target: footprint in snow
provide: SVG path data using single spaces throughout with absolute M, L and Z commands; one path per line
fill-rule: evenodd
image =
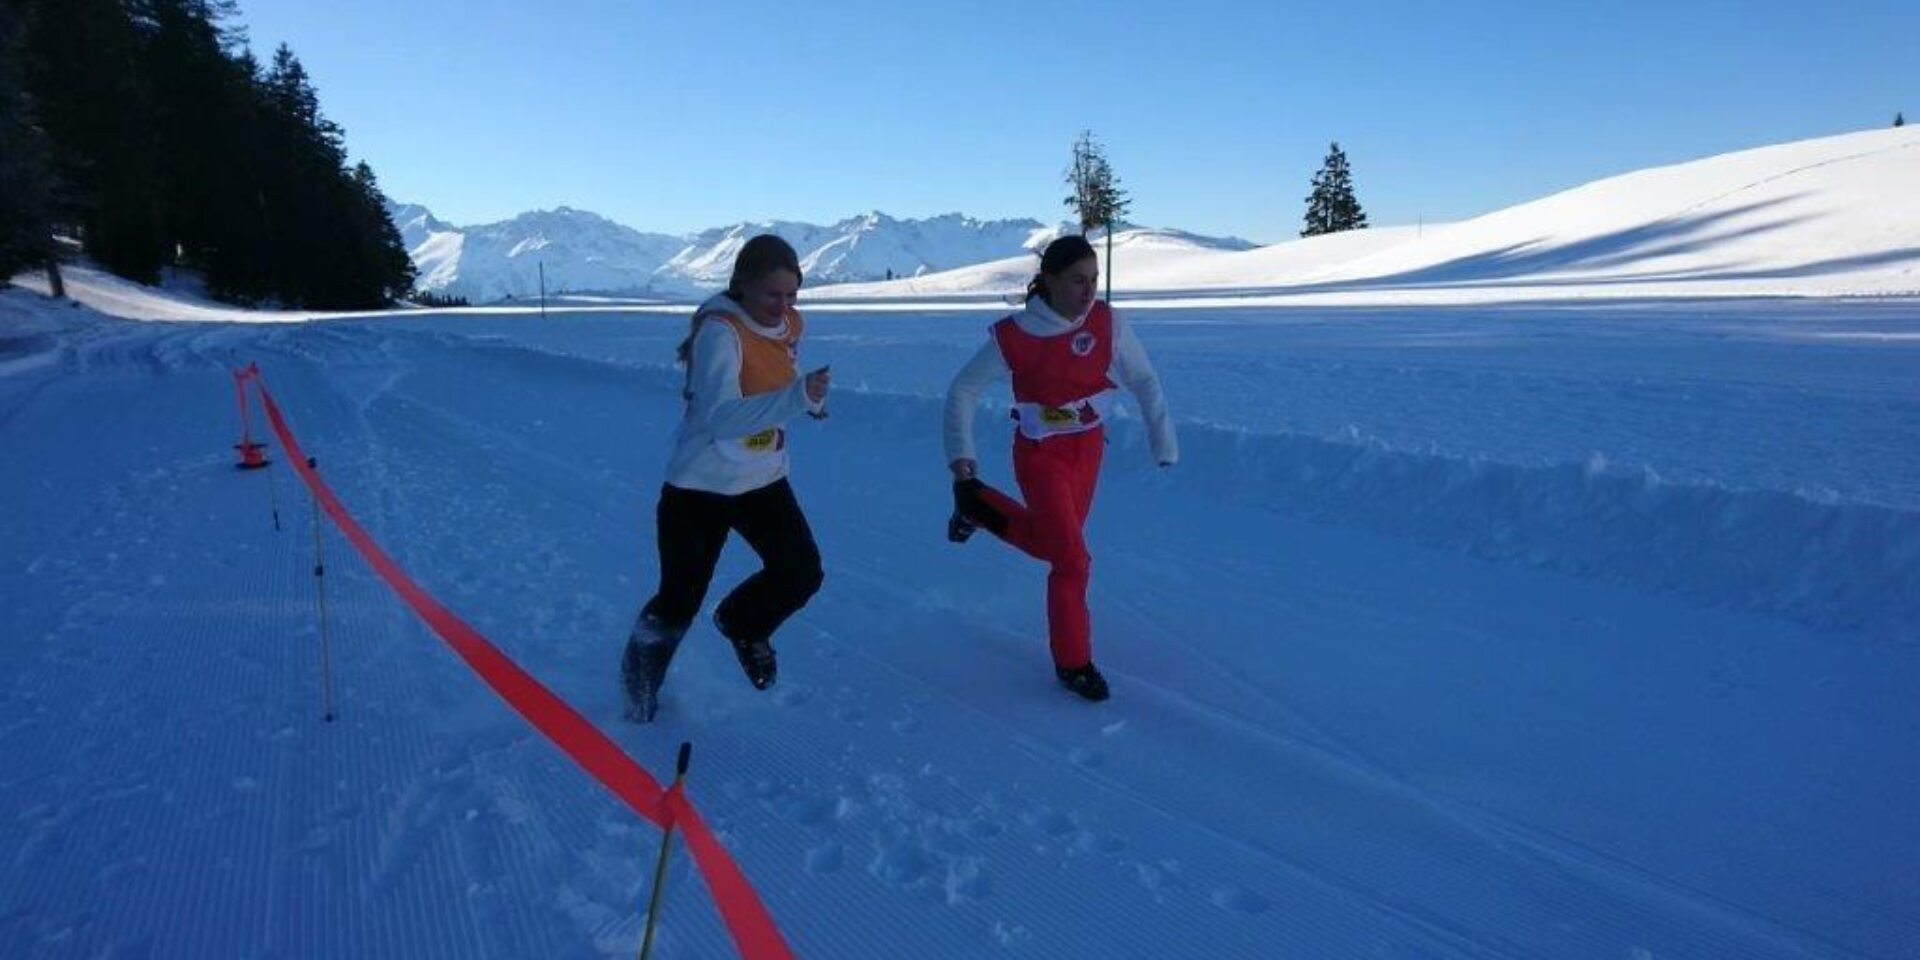
M 1135 881 L 1142 887 L 1150 891 L 1160 892 L 1178 889 L 1184 887 L 1180 869 L 1177 863 L 1170 861 L 1162 861 L 1158 863 L 1139 862 L 1134 864 Z
M 780 813 L 789 821 L 802 826 L 815 826 L 824 822 L 833 814 L 835 804 L 823 798 L 803 795 L 790 798 L 780 805 Z
M 1070 814 L 1047 807 L 1041 807 L 1027 813 L 1025 819 L 1029 826 L 1052 837 L 1062 837 L 1074 831 L 1077 827 L 1075 820 Z
M 1271 905 L 1266 899 L 1258 894 L 1241 886 L 1229 884 L 1215 890 L 1211 898 L 1215 905 L 1234 912 L 1251 915 L 1263 912 Z
M 841 844 L 830 842 L 809 849 L 805 856 L 805 868 L 810 874 L 821 875 L 837 872 L 844 863 L 844 853 Z
M 902 836 L 890 838 L 882 838 L 874 859 L 868 866 L 870 874 L 897 886 L 912 887 L 920 883 L 934 866 L 933 859 L 927 850 L 910 837 Z
M 950 906 L 983 899 L 991 894 L 992 884 L 983 868 L 981 857 L 967 856 L 949 862 L 944 887 L 946 895 L 946 903 Z

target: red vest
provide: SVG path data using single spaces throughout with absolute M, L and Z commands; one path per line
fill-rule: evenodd
M 1096 301 L 1080 327 L 1070 333 L 1052 336 L 1036 336 L 1021 329 L 1014 317 L 1006 317 L 994 324 L 993 333 L 1010 373 L 1015 401 L 1063 408 L 1115 388 L 1109 377 L 1113 354 L 1111 309 L 1104 302 Z

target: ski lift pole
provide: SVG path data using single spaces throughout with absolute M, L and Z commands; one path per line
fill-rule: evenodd
M 663 829 L 663 836 L 652 889 L 639 960 L 645 960 L 649 957 L 659 913 L 673 835 L 673 819 L 668 819 Z M 681 789 L 690 762 L 691 742 L 682 742 L 678 753 L 675 778 L 667 793 Z
M 313 533 L 315 560 L 314 571 L 316 585 L 323 672 L 324 721 L 331 723 L 335 718 L 330 661 L 330 634 L 328 621 L 324 575 L 325 571 L 320 522 L 321 508 L 316 496 L 313 501 Z M 317 458 L 309 457 L 306 462 L 310 470 L 317 470 Z

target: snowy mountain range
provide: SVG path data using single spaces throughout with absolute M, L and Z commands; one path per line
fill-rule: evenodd
M 790 221 L 742 223 L 682 236 L 641 232 L 591 212 L 566 207 L 526 213 L 497 223 L 466 227 L 450 225 L 419 204 L 393 204 L 388 208 L 419 270 L 419 288 L 482 302 L 537 296 L 544 280 L 546 292 L 618 294 L 683 298 L 724 287 L 736 252 L 747 239 L 764 231 L 778 234 L 796 246 L 809 286 L 914 277 L 1017 256 L 1039 248 L 1062 231 L 1033 219 L 980 221 L 957 213 L 924 219 L 897 219 L 875 211 L 824 226 Z M 1254 248 L 1247 241 L 1162 230 L 1154 235 L 1193 249 L 1235 251 Z

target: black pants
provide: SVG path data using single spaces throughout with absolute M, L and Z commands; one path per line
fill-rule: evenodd
M 738 585 L 721 603 L 716 615 L 729 639 L 739 643 L 764 641 L 817 592 L 824 578 L 820 556 L 812 534 L 788 481 L 784 478 L 761 488 L 733 496 L 663 485 L 656 513 L 661 571 L 660 589 L 645 608 L 671 630 L 684 630 L 698 614 L 729 532 L 738 531 L 762 561 L 763 568 Z

